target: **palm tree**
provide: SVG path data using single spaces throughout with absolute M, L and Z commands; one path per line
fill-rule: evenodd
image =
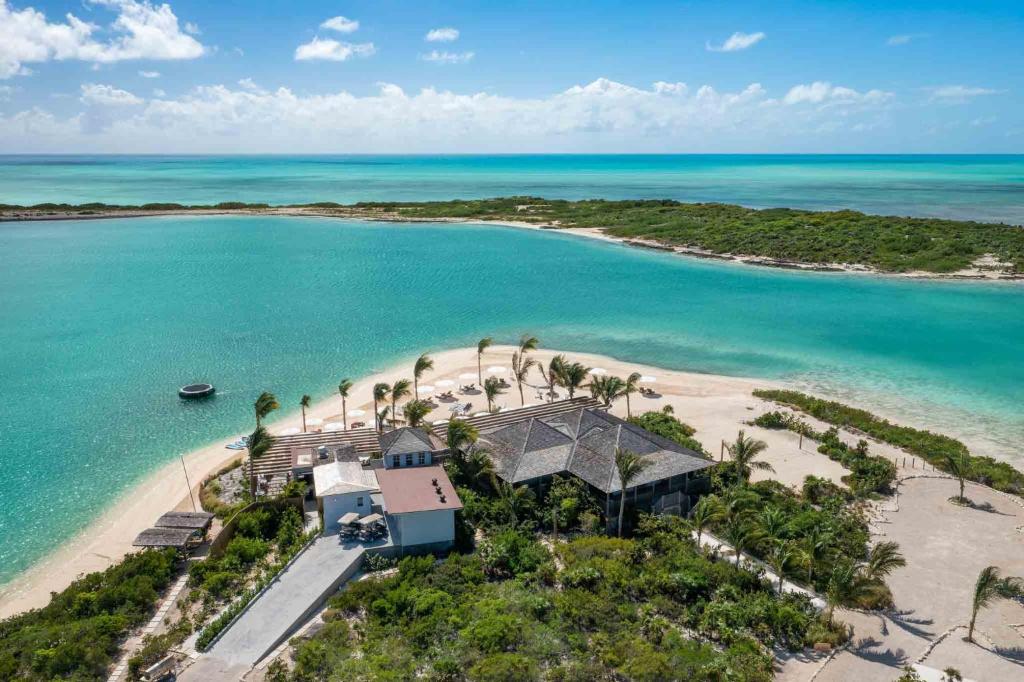
M 342 409 L 343 425 L 346 431 L 347 429 L 347 399 L 354 383 L 347 378 L 340 380 L 338 387 L 338 390 L 342 400 Z
M 477 349 L 478 363 L 478 383 L 482 385 L 483 384 L 482 371 L 482 356 L 485 350 L 493 344 L 493 339 L 490 337 L 484 337 L 478 341 Z
M 769 560 L 779 579 L 778 593 L 781 595 L 783 591 L 784 573 L 788 566 L 800 557 L 800 552 L 792 542 L 787 541 L 775 543 L 769 556 Z
M 488 410 L 493 412 L 493 402 L 496 397 L 502 393 L 500 381 L 495 377 L 490 377 L 484 381 L 483 387 L 488 403 Z
M 879 543 L 873 546 L 869 552 L 867 561 L 864 566 L 863 573 L 868 580 L 880 582 L 897 568 L 906 566 L 906 560 L 899 551 L 899 545 L 895 542 L 888 541 Z
M 697 534 L 697 546 L 700 547 L 701 539 L 703 532 L 713 524 L 722 519 L 724 515 L 724 511 L 721 505 L 721 501 L 715 495 L 710 495 L 701 498 L 691 511 L 690 520 L 693 528 Z
M 392 419 L 397 420 L 397 401 L 410 395 L 411 382 L 407 379 L 399 379 L 391 386 L 390 395 Z
M 255 471 L 254 463 L 265 455 L 274 443 L 274 439 L 263 426 L 257 426 L 247 441 L 247 447 L 249 455 L 250 493 L 255 499 L 257 489 L 257 479 Z
M 386 383 L 381 382 L 374 385 L 373 390 L 374 412 L 377 430 L 382 432 L 383 426 L 383 421 L 380 417 L 378 403 L 386 401 L 391 391 L 391 387 Z
M 557 378 L 559 384 L 567 389 L 570 400 L 574 397 L 575 391 L 581 387 L 587 379 L 589 368 L 577 362 L 569 364 L 561 364 Z
M 965 481 L 971 474 L 971 468 L 970 456 L 965 450 L 954 454 L 951 453 L 946 455 L 944 461 L 946 471 L 959 480 L 959 495 L 956 499 L 956 503 L 963 504 L 966 502 L 964 495 Z
M 523 384 L 527 378 L 529 370 L 534 366 L 538 365 L 537 361 L 531 358 L 528 358 L 523 354 L 517 351 L 513 353 L 512 360 L 512 372 L 517 384 L 521 399 L 521 404 L 525 406 L 525 400 L 523 390 Z
M 724 538 L 732 547 L 735 553 L 737 567 L 739 567 L 742 557 L 742 553 L 745 549 L 755 547 L 763 540 L 763 531 L 755 524 L 750 522 L 748 514 L 741 514 L 727 520 L 724 529 Z
M 820 525 L 813 525 L 803 539 L 803 549 L 808 570 L 808 584 L 812 589 L 814 585 L 814 570 L 819 563 L 827 558 L 831 551 L 833 536 L 831 532 L 823 529 Z
M 430 412 L 433 408 L 423 400 L 415 399 L 408 401 L 404 406 L 404 414 L 409 426 L 417 427 L 421 425 L 423 420 Z
M 457 460 L 461 460 L 469 449 L 476 441 L 478 437 L 478 432 L 475 426 L 463 420 L 457 419 L 451 419 L 448 424 L 446 435 L 446 444 L 453 457 Z
M 496 473 L 493 462 L 487 450 L 482 448 L 473 448 L 465 460 L 462 469 L 465 476 L 471 481 L 479 485 L 485 481 L 493 488 L 495 487 Z
M 625 501 L 628 486 L 649 466 L 650 461 L 642 458 L 638 453 L 616 447 L 615 456 L 615 464 L 620 480 L 620 501 L 618 519 L 618 536 L 622 538 Z
M 736 465 L 739 480 L 744 483 L 748 483 L 752 470 L 768 471 L 774 473 L 773 467 L 768 462 L 755 461 L 757 457 L 767 449 L 767 444 L 763 441 L 745 436 L 744 430 L 740 430 L 734 443 L 727 445 L 727 449 Z
M 300 401 L 301 410 L 302 414 L 302 428 L 303 432 L 306 432 L 306 409 L 310 406 L 311 402 L 311 397 L 308 395 L 303 395 Z
M 564 355 L 556 355 L 550 362 L 546 369 L 542 364 L 537 364 L 544 380 L 548 387 L 548 402 L 554 401 L 554 389 L 558 381 L 558 375 L 560 366 L 564 363 Z
M 624 395 L 624 390 L 626 383 L 620 378 L 613 376 L 595 377 L 591 380 L 590 387 L 592 395 L 596 398 L 600 398 L 606 406 L 610 406 L 613 401 Z
M 639 391 L 639 383 L 642 375 L 638 372 L 634 372 L 627 378 L 621 394 L 625 396 L 627 405 L 627 418 L 631 417 L 630 395 Z
M 977 616 L 980 610 L 987 607 L 998 599 L 1018 598 L 1024 595 L 1024 581 L 1016 577 L 1001 577 L 999 568 L 995 566 L 988 566 L 980 572 L 975 585 L 972 602 L 972 610 L 967 637 L 967 641 L 973 643 L 973 635 Z
M 758 516 L 758 521 L 763 532 L 766 538 L 774 542 L 783 540 L 789 528 L 789 524 L 787 516 L 781 509 L 774 505 L 765 507 Z
M 413 388 L 415 396 L 418 397 L 418 381 L 426 371 L 432 370 L 434 367 L 434 361 L 424 352 L 416 361 L 414 365 L 414 373 Z
M 254 408 L 256 419 L 256 425 L 259 429 L 263 419 L 271 412 L 279 408 L 279 404 L 273 393 L 267 392 L 263 392 L 257 399 L 254 404 Z
M 533 497 L 532 491 L 525 485 L 516 486 L 503 481 L 499 481 L 497 490 L 499 498 L 506 507 L 512 520 L 512 525 L 517 525 L 519 514 Z
M 876 586 L 871 584 L 865 577 L 857 565 L 848 561 L 840 561 L 834 566 L 828 582 L 825 595 L 827 604 L 826 619 L 829 625 L 832 625 L 834 609 L 841 604 L 854 602 L 872 591 Z

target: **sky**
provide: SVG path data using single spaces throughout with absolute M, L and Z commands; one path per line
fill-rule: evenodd
M 232 0 L 0 0 L 0 153 L 1023 153 L 1024 145 L 1024 1 L 978 0 L 974 2 L 792 2 L 544 0 L 487 2 L 415 0 L 306 1 Z

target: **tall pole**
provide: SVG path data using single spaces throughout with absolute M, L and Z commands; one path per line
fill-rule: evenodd
M 197 509 L 190 482 L 188 476 L 186 467 L 184 461 L 183 456 L 180 456 L 180 459 L 188 488 L 191 501 L 192 503 L 194 513 Z

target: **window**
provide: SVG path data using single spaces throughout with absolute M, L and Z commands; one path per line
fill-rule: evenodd
M 399 467 L 400 465 L 400 456 L 398 455 L 393 455 L 392 460 L 392 466 L 395 467 Z
M 426 455 L 424 452 L 420 452 L 419 454 L 418 452 L 418 464 L 423 466 L 426 462 Z
M 413 457 L 412 453 L 407 453 L 405 457 L 405 465 L 410 467 L 413 463 Z
M 357 507 L 361 507 L 364 506 L 364 500 L 363 496 L 358 496 L 357 499 Z

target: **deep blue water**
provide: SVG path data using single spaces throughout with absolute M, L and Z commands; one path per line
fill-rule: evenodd
M 671 368 L 784 379 L 849 398 L 925 425 L 938 424 L 983 444 L 983 451 L 1014 458 L 1024 437 L 1024 365 L 1019 356 L 1024 332 L 1024 286 L 908 281 L 887 278 L 797 273 L 697 261 L 554 233 L 481 226 L 367 224 L 326 219 L 269 217 L 175 217 L 117 220 L 0 224 L 0 377 L 5 399 L 0 422 L 0 578 L 8 578 L 88 524 L 120 491 L 176 455 L 240 431 L 250 423 L 250 403 L 262 389 L 274 390 L 284 406 L 296 405 L 300 395 L 328 396 L 341 375 L 360 376 L 420 352 L 469 345 L 487 333 L 508 342 L 529 330 L 548 346 L 595 352 Z M 216 399 L 198 405 L 179 402 L 174 389 L 194 377 L 207 377 L 219 386 Z

